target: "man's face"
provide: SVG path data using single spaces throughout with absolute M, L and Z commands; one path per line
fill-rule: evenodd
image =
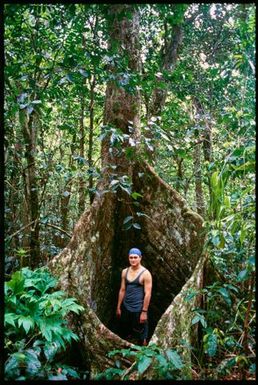
M 130 254 L 129 257 L 129 262 L 131 266 L 136 266 L 140 264 L 141 258 L 139 255 L 135 254 Z

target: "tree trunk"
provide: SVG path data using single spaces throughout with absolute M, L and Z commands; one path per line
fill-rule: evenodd
M 72 192 L 72 189 L 73 181 L 71 177 L 70 179 L 68 179 L 64 187 L 64 191 L 62 191 L 62 193 L 60 201 L 61 225 L 64 232 L 68 232 L 69 228 L 69 204 Z M 72 142 L 70 147 L 71 151 L 69 157 L 68 169 L 70 170 L 72 166 L 75 147 L 76 137 L 76 135 L 73 135 L 73 137 Z M 63 233 L 60 233 L 60 234 L 56 239 L 58 247 L 65 247 L 66 243 L 66 237 L 64 237 Z M 62 159 L 64 155 L 65 154 L 62 154 Z
M 172 29 L 171 36 L 165 36 L 165 42 L 164 47 L 161 48 L 164 54 L 160 69 L 160 71 L 173 71 L 174 67 L 175 67 L 178 55 L 178 50 L 183 38 L 183 24 L 182 9 L 182 5 L 176 4 L 174 7 L 175 18 L 181 20 L 173 25 Z M 147 103 L 146 107 L 147 109 L 147 121 L 149 121 L 152 117 L 156 117 L 160 115 L 165 103 L 167 96 L 167 87 L 164 87 L 164 80 L 162 75 L 159 79 L 159 83 L 163 83 L 162 87 L 157 87 L 153 90 L 150 103 Z M 155 146 L 151 145 L 154 149 L 152 152 L 147 145 L 146 150 L 149 156 L 149 159 L 153 164 L 155 157 Z M 150 129 L 145 135 L 147 139 L 152 140 L 154 137 L 153 133 Z M 167 26 L 165 29 L 167 35 Z
M 90 84 L 90 115 L 89 136 L 88 154 L 88 158 L 89 172 L 90 170 L 89 177 L 89 181 L 88 185 L 90 201 L 90 204 L 92 204 L 94 199 L 93 186 L 93 141 L 94 121 L 94 100 L 95 86 L 96 82 L 95 75 L 93 75 L 93 78 L 91 83 Z
M 163 62 L 160 70 L 172 70 L 176 63 L 178 54 L 178 49 L 182 41 L 183 31 L 182 23 L 173 26 L 173 32 L 171 37 L 165 49 L 165 53 Z M 164 106 L 167 94 L 167 88 L 161 88 L 157 87 L 153 92 L 152 96 L 151 105 L 149 108 L 149 117 L 156 116 L 160 114 L 162 109 Z M 160 81 L 165 81 L 160 78 Z
M 203 191 L 202 185 L 202 181 L 201 160 L 201 147 L 200 149 L 201 144 L 197 143 L 194 147 L 194 155 L 193 153 L 194 168 L 195 185 L 196 205 L 197 213 L 204 217 L 205 213 L 205 207 Z
M 8 225 L 10 233 L 16 231 L 19 227 L 21 218 L 21 214 L 18 209 L 21 198 L 21 194 L 19 190 L 20 173 L 19 166 L 20 160 L 20 156 L 19 152 L 22 146 L 17 142 L 14 147 L 13 154 L 13 163 L 9 161 L 10 173 L 9 180 L 8 178 L 7 182 L 9 189 L 8 195 L 6 201 L 6 207 L 8 210 L 5 215 L 5 220 Z M 20 243 L 17 237 L 13 237 L 8 247 L 13 250 L 14 250 L 20 246 Z M 7 154 L 7 150 L 5 150 L 5 156 Z M 7 164 L 7 160 L 6 158 L 5 164 Z
M 81 101 L 81 108 L 80 127 L 80 157 L 84 159 L 84 143 L 85 139 L 84 128 L 84 122 L 85 102 L 84 97 L 82 94 Z M 79 180 L 79 211 L 81 214 L 84 210 L 85 206 L 85 176 L 80 175 Z
M 29 265 L 33 268 L 39 265 L 40 261 L 40 252 L 39 229 L 39 209 L 38 186 L 36 174 L 36 161 L 35 157 L 36 149 L 36 128 L 34 116 L 35 116 L 33 111 L 30 115 L 23 109 L 20 113 L 20 120 L 25 143 L 25 158 L 27 162 L 27 167 L 25 171 L 26 181 L 25 189 L 26 189 L 27 200 L 29 207 L 29 218 L 32 223 L 30 230 L 30 248 L 29 255 L 30 253 Z
M 212 140 L 212 127 L 210 122 L 206 118 L 206 128 L 203 134 L 203 148 L 204 160 L 209 162 L 210 164 L 213 160 Z M 212 198 L 211 197 L 212 193 L 211 188 L 210 176 L 209 174 L 208 179 L 209 197 L 210 203 Z
M 199 129 L 196 137 L 197 141 L 194 146 L 193 155 L 194 173 L 195 185 L 196 207 L 197 211 L 201 216 L 205 217 L 205 202 L 202 183 L 203 176 L 202 178 L 201 155 L 201 147 L 203 142 L 205 142 L 205 145 L 203 145 L 204 155 L 207 157 L 208 154 L 210 154 L 209 147 L 210 141 L 208 144 L 207 138 L 209 137 L 209 133 L 204 130 L 200 133 Z M 202 125 L 204 121 L 207 122 L 201 103 L 198 98 L 194 97 L 193 100 L 193 116 L 194 124 L 200 126 Z
M 181 288 L 191 276 L 197 263 L 202 255 L 204 236 L 201 217 L 187 208 L 186 201 L 157 175 L 151 166 L 141 159 L 139 151 L 135 152 L 134 161 L 128 161 L 125 150 L 130 145 L 125 141 L 121 149 L 110 146 L 110 139 L 107 135 L 102 143 L 102 162 L 104 177 L 98 186 L 98 191 L 90 208 L 84 212 L 75 227 L 71 240 L 65 249 L 50 262 L 50 268 L 60 279 L 61 288 L 77 299 L 85 308 L 85 312 L 71 323 L 80 335 L 81 349 L 87 352 L 92 379 L 96 372 L 100 372 L 114 364 L 114 358 L 107 357 L 108 351 L 133 346 L 115 334 L 115 312 L 122 269 L 128 264 L 128 249 L 136 245 L 143 251 L 143 263 L 153 274 L 153 292 L 150 309 L 150 334 L 159 346 L 165 346 L 164 332 L 160 332 L 160 323 L 169 326 L 172 335 L 175 327 L 179 328 L 184 318 L 184 313 L 175 326 L 167 315 L 170 310 L 166 310 L 179 293 Z M 104 124 L 109 127 L 118 128 L 136 142 L 139 140 L 140 96 L 138 91 L 129 94 L 114 81 L 110 81 L 107 86 L 104 116 Z M 110 38 L 113 45 L 118 47 L 120 55 L 128 54 L 129 61 L 128 66 L 131 71 L 139 71 L 138 32 L 139 20 L 135 5 L 117 4 L 109 7 L 111 23 L 110 28 Z M 122 221 L 129 215 L 140 225 L 126 230 Z M 119 359 L 125 368 L 134 362 L 121 356 Z M 132 199 L 129 189 L 140 194 L 138 199 Z M 125 192 L 123 183 L 127 175 L 130 185 Z M 115 68 L 111 68 L 113 76 L 120 80 Z M 133 125 L 133 132 L 129 131 L 129 125 Z M 116 184 L 117 190 L 111 190 Z M 169 344 L 175 343 L 169 338 Z M 187 323 L 185 327 L 189 332 Z

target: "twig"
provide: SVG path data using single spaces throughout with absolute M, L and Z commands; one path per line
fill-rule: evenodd
M 14 189 L 15 192 L 20 192 L 7 180 L 6 179 L 6 183 L 10 185 L 9 186 L 13 189 Z
M 37 219 L 24 226 L 18 230 L 14 233 L 9 236 L 7 236 L 7 239 L 10 240 L 12 238 L 20 232 L 24 230 L 28 227 L 32 225 L 32 224 L 37 222 L 39 220 Z M 62 232 L 68 236 L 70 238 L 73 236 L 67 232 L 59 227 L 53 224 L 40 222 L 38 223 L 43 224 L 45 225 L 56 229 Z
M 45 225 L 56 229 L 60 231 L 61 232 L 62 232 L 67 235 L 67 236 L 71 238 L 73 236 L 67 232 L 59 227 L 55 225 L 50 223 L 46 223 L 40 222 L 40 223 Z
M 6 237 L 8 238 L 6 239 L 10 239 L 20 232 L 22 231 L 33 224 L 33 223 L 37 221 L 38 220 L 33 220 L 33 221 L 26 225 L 21 228 L 11 235 Z
M 130 373 L 130 372 L 136 364 L 137 362 L 136 360 L 123 374 L 121 378 L 121 380 L 124 380 L 125 376 L 129 373 Z

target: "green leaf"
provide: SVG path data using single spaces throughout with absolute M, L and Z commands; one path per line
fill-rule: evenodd
M 224 199 L 224 204 L 226 208 L 230 208 L 231 207 L 230 198 L 227 196 L 225 196 Z
M 76 341 L 78 341 L 79 337 L 73 332 L 70 329 L 66 328 L 62 328 L 61 331 L 60 335 L 61 335 L 64 340 L 69 342 L 70 343 L 72 339 Z
M 211 357 L 215 356 L 217 349 L 217 335 L 213 333 L 208 336 L 206 347 L 208 355 Z
M 75 312 L 77 314 L 81 311 L 85 310 L 84 309 L 84 307 L 80 305 L 78 305 L 75 301 L 77 300 L 74 298 L 68 298 L 64 300 L 63 300 L 62 304 L 60 301 L 60 307 L 61 305 L 63 315 L 71 311 L 71 312 Z
M 57 352 L 60 351 L 61 347 L 61 345 L 56 341 L 52 343 L 45 343 L 43 349 L 45 356 L 48 361 L 52 361 Z
M 246 228 L 241 228 L 239 239 L 242 246 L 244 240 L 245 240 L 247 233 L 247 232 Z
M 220 242 L 220 234 L 215 234 L 217 235 L 213 236 L 212 240 L 211 240 L 214 246 L 219 246 Z
M 20 367 L 20 362 L 23 362 L 25 359 L 25 355 L 22 353 L 12 353 L 14 354 L 10 355 L 5 364 L 5 374 L 7 377 L 14 378 L 15 374 L 18 378 L 19 373 L 20 375 L 19 365 Z
M 112 180 L 110 183 L 110 187 L 112 187 L 119 184 L 121 182 L 118 180 Z
M 232 304 L 228 290 L 225 288 L 221 288 L 217 291 L 221 294 L 222 294 L 223 297 L 225 301 L 226 301 L 228 305 L 231 305 Z
M 181 358 L 177 352 L 171 349 L 168 349 L 165 351 L 168 358 L 172 363 L 175 367 L 176 369 L 180 369 L 184 366 L 182 361 Z
M 68 374 L 70 376 L 77 379 L 80 379 L 80 375 L 72 368 L 66 365 L 61 364 L 63 365 L 61 365 L 62 370 L 62 374 L 63 372 L 66 376 Z
M 254 256 L 250 256 L 248 259 L 248 265 L 252 267 L 256 266 L 255 265 L 255 261 L 256 263 L 255 258 Z
M 89 72 L 82 69 L 79 69 L 80 74 L 86 78 L 89 77 Z
M 217 187 L 219 183 L 219 171 L 215 171 L 212 175 L 210 180 L 211 182 L 211 184 L 213 188 L 217 188 Z
M 153 360 L 149 357 L 143 356 L 144 357 L 140 357 L 139 362 L 138 360 L 137 367 L 140 374 L 141 374 L 151 365 L 152 361 Z
M 178 156 L 182 158 L 186 158 L 187 154 L 185 150 L 181 149 L 178 149 L 176 152 Z
M 143 216 L 148 218 L 151 219 L 148 215 L 142 212 L 136 212 L 136 215 L 140 217 Z
M 141 229 L 141 227 L 139 223 L 133 223 L 133 227 L 137 229 Z
M 132 223 L 131 222 L 127 223 L 124 227 L 124 230 L 128 230 L 132 227 Z
M 240 271 L 237 277 L 237 281 L 240 282 L 246 280 L 248 277 L 248 271 L 249 270 L 245 269 L 241 271 Z
M 27 316 L 19 316 L 18 320 L 18 324 L 19 328 L 21 325 L 24 329 L 26 333 L 27 335 L 29 331 L 29 330 L 34 327 L 34 320 L 29 316 L 25 317 Z
M 139 193 L 135 192 L 134 191 L 131 195 L 133 199 L 137 200 L 139 197 L 143 197 L 143 195 Z
M 48 323 L 47 325 L 48 319 L 43 318 L 45 319 L 40 319 L 38 322 L 39 327 L 43 337 L 47 340 L 47 341 L 52 342 L 52 335 L 51 324 L 49 327 Z
M 195 298 L 198 293 L 199 292 L 193 289 L 190 290 L 190 288 L 186 294 L 185 293 L 185 298 L 183 299 L 187 302 L 189 302 L 194 298 Z
M 200 321 L 200 319 L 199 315 L 197 315 L 192 319 L 191 324 L 193 325 Z
M 23 291 L 24 287 L 25 278 L 21 272 L 22 271 L 17 271 L 11 276 L 11 280 L 7 282 L 7 286 L 12 289 L 13 293 L 17 295 L 18 294 L 19 294 Z
M 197 314 L 192 320 L 191 324 L 193 325 L 197 323 L 197 322 L 201 322 L 202 326 L 205 328 L 207 327 L 207 323 L 203 315 L 202 315 L 198 313 Z
M 156 356 L 155 354 L 155 358 L 159 363 L 159 365 L 164 367 L 164 365 L 165 367 L 168 363 L 165 357 L 161 354 L 157 354 Z
M 15 326 L 15 321 L 19 316 L 13 313 L 5 313 L 4 318 L 4 324 L 6 327 L 6 324 L 9 324 L 15 327 L 16 325 Z
M 124 219 L 123 224 L 125 224 L 132 220 L 133 218 L 133 216 L 128 216 Z
M 66 75 L 66 79 L 67 78 L 69 82 L 73 83 L 75 81 L 74 74 L 72 73 L 70 73 Z
M 237 171 L 254 172 L 255 172 L 255 162 L 253 161 L 249 161 L 239 166 L 236 166 L 232 165 L 233 168 Z
M 120 183 L 120 188 L 125 191 L 128 195 L 131 195 L 131 188 L 128 186 L 126 187 L 121 184 Z
M 39 361 L 37 352 L 32 349 L 28 349 L 25 353 L 27 366 L 26 371 L 28 373 L 31 375 L 36 375 L 41 367 L 41 362 Z

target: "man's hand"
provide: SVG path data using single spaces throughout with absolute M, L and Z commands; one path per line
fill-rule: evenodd
M 117 318 L 120 318 L 121 316 L 121 309 L 119 308 L 116 309 L 116 314 Z
M 144 323 L 147 319 L 147 312 L 141 312 L 140 317 L 140 323 Z

